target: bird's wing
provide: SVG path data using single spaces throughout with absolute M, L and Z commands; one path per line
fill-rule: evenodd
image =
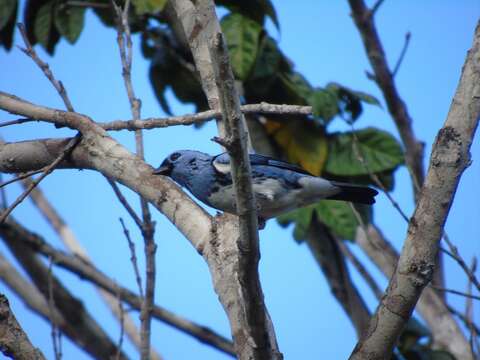
M 293 164 L 272 158 L 264 155 L 256 154 L 249 154 L 250 162 L 251 166 L 259 165 L 268 166 L 284 169 L 304 174 L 311 175 L 310 173 L 298 166 Z M 230 156 L 226 152 L 214 157 L 212 164 L 217 171 L 221 173 L 226 174 L 230 172 Z

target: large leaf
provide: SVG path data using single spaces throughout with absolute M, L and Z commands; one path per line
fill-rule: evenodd
M 255 62 L 259 45 L 259 39 L 262 28 L 258 23 L 249 18 L 237 13 L 233 13 L 224 17 L 221 22 L 222 29 L 226 39 L 233 70 L 237 78 L 244 81 L 248 76 Z
M 334 234 L 345 240 L 354 240 L 355 238 L 356 230 L 360 223 L 354 211 L 353 211 L 349 202 L 332 200 L 324 200 L 315 205 L 315 209 L 318 219 L 324 223 Z M 356 205 L 357 212 L 360 214 L 364 223 L 369 223 L 371 219 L 371 207 L 367 206 Z
M 340 176 L 348 176 L 367 175 L 370 173 L 382 172 L 393 169 L 402 164 L 404 160 L 403 151 L 400 145 L 392 135 L 385 131 L 374 128 L 367 128 L 356 132 L 335 133 L 328 137 L 329 147 L 329 155 L 326 163 L 325 170 L 329 173 Z
M 277 217 L 277 221 L 282 227 L 286 227 L 292 223 L 296 224 L 295 225 L 293 235 L 295 240 L 299 242 L 303 241 L 306 237 L 308 229 L 310 225 L 314 209 L 313 205 L 306 207 L 302 208 L 283 214 Z
M 280 27 L 276 13 L 274 8 L 270 0 L 218 0 L 214 2 L 218 5 L 224 6 L 228 9 L 233 13 L 238 13 L 251 19 L 255 21 L 260 25 L 263 26 L 265 16 L 270 17 L 275 26 L 279 29 Z
M 337 94 L 329 89 L 318 88 L 308 96 L 308 102 L 312 107 L 312 112 L 315 117 L 319 117 L 322 119 L 324 124 L 326 124 L 332 120 L 339 112 L 338 101 Z
M 11 17 L 15 15 L 17 6 L 17 0 L 2 0 L 0 3 L 0 30 L 2 30 L 8 23 Z
M 76 42 L 84 26 L 84 22 L 85 8 L 76 6 L 66 6 L 62 4 L 56 7 L 55 19 L 54 19 L 56 28 L 62 36 L 66 38 L 68 42 L 72 44 Z
M 307 99 L 311 96 L 313 89 L 309 82 L 308 82 L 304 76 L 297 72 L 290 72 L 284 73 L 279 75 L 282 82 L 285 86 L 287 90 L 299 98 L 300 100 L 295 101 L 295 104 L 301 103 L 306 105 Z
M 0 1 L 0 45 L 3 45 L 7 50 L 11 49 L 13 42 L 13 37 L 15 25 L 17 14 L 18 4 L 17 0 L 7 0 L 3 1 Z
M 135 8 L 135 12 L 139 15 L 141 15 L 147 13 L 155 13 L 162 10 L 166 4 L 168 0 L 132 0 L 132 2 Z
M 55 1 L 51 0 L 43 4 L 39 9 L 34 19 L 33 30 L 36 40 L 45 48 L 48 53 L 53 54 L 54 48 L 59 38 L 59 34 L 54 27 L 54 7 Z
M 266 124 L 267 133 L 271 134 L 277 144 L 290 162 L 298 164 L 314 175 L 320 175 L 326 160 L 328 148 L 325 134 L 323 128 L 306 119 L 298 119 L 280 122 L 269 120 Z

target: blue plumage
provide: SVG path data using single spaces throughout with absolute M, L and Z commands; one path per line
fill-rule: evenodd
M 379 192 L 368 187 L 336 182 L 313 176 L 298 166 L 258 154 L 251 154 L 250 158 L 252 175 L 252 185 L 256 200 L 258 216 L 263 219 L 274 217 L 288 211 L 314 203 L 322 199 L 334 199 L 369 204 L 375 203 L 374 196 Z M 235 214 L 235 198 L 230 171 L 230 160 L 227 152 L 213 157 L 201 152 L 190 150 L 182 150 L 171 153 L 153 173 L 169 176 L 180 185 L 185 187 L 199 200 L 216 209 Z

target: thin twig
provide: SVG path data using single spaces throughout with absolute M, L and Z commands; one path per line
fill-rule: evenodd
M 61 97 L 68 111 L 74 112 L 74 109 L 68 96 L 65 88 L 62 82 L 56 79 L 53 74 L 49 67 L 49 65 L 40 59 L 28 40 L 28 38 L 24 24 L 18 23 L 17 25 L 22 37 L 25 44 L 26 48 L 18 47 L 37 64 L 52 84 L 57 91 Z
M 130 259 L 132 263 L 134 269 L 136 281 L 139 289 L 139 293 L 141 298 L 145 297 L 144 296 L 141 278 L 138 266 L 135 248 L 135 245 L 131 239 L 130 236 L 129 232 L 124 223 L 123 219 L 120 216 L 119 220 L 123 229 L 124 234 L 127 240 L 129 248 L 131 254 L 131 258 Z
M 185 126 L 200 123 L 221 117 L 221 112 L 218 110 L 208 110 L 203 112 L 163 118 L 156 118 L 152 117 L 138 120 L 115 120 L 108 122 L 96 122 L 97 125 L 108 131 L 118 131 L 122 130 L 135 131 L 141 129 L 147 130 L 181 125 Z M 288 105 L 272 104 L 263 102 L 256 104 L 248 104 L 240 106 L 243 114 L 260 114 L 283 115 L 312 115 L 312 106 Z M 36 122 L 44 120 L 42 119 L 24 118 L 24 119 L 16 120 L 0 123 L 0 127 L 37 121 Z
M 120 295 L 118 292 L 117 296 L 119 311 L 120 316 L 119 320 L 120 326 L 120 332 L 119 339 L 117 347 L 116 360 L 120 360 L 122 344 L 123 344 L 124 334 L 125 329 L 124 328 L 124 318 L 125 312 Z
M 81 134 L 76 134 L 78 135 L 71 139 L 62 152 L 50 165 L 46 167 L 44 171 L 39 177 L 32 181 L 31 185 L 5 210 L 4 210 L 0 216 L 0 224 L 2 224 L 15 207 L 21 203 L 37 185 L 57 167 L 73 149 L 79 142 L 81 138 Z
M 408 31 L 405 35 L 405 40 L 403 48 L 392 73 L 392 77 L 395 77 L 402 63 L 409 45 L 411 37 L 411 33 L 409 32 Z
M 141 320 L 141 359 L 146 360 L 150 359 L 150 349 L 151 325 L 152 307 L 154 303 L 155 287 L 155 259 L 156 245 L 154 241 L 154 233 L 155 229 L 154 224 L 151 219 L 148 202 L 140 196 L 143 223 L 141 228 L 144 241 L 146 264 L 146 278 L 145 295 L 143 301 L 140 318 Z M 123 11 L 112 1 L 112 6 L 116 14 L 117 22 L 117 39 L 122 66 L 122 74 L 131 109 L 133 120 L 140 120 L 141 101 L 135 95 L 131 78 L 132 59 L 133 55 L 131 35 L 128 20 L 128 15 L 130 7 L 130 0 L 126 0 Z M 144 159 L 144 150 L 142 130 L 135 130 L 136 153 L 142 159 Z
M 3 210 L 7 208 L 8 206 L 8 204 L 6 192 L 4 187 L 0 185 L 0 189 L 1 201 L 0 205 Z M 1 181 L 3 186 L 3 178 L 1 172 L 0 175 L 0 183 Z
M 141 232 L 143 228 L 143 224 L 142 221 L 128 202 L 121 192 L 115 181 L 109 178 L 106 178 L 108 182 L 111 186 L 114 191 L 115 194 L 120 202 L 131 217 L 140 230 Z
M 377 0 L 375 4 L 374 4 L 369 12 L 369 17 L 373 17 L 380 7 L 384 1 L 385 0 Z
M 392 197 L 390 193 L 385 186 L 378 176 L 371 170 L 369 165 L 362 153 L 361 149 L 359 145 L 360 142 L 355 132 L 353 124 L 349 123 L 351 127 L 351 132 L 353 140 L 352 144 L 353 150 L 357 157 L 360 162 L 367 172 L 369 176 L 374 182 L 383 192 L 387 197 L 393 206 L 407 223 L 409 222 L 409 218 L 401 208 L 397 201 Z
M 43 168 L 39 170 L 35 170 L 24 173 L 22 173 L 11 179 L 0 184 L 0 188 L 2 188 L 10 184 L 37 174 L 41 173 L 45 171 L 45 168 Z
M 444 231 L 443 238 L 447 244 L 450 250 L 450 252 L 444 248 L 440 247 L 440 250 L 449 256 L 457 262 L 465 272 L 472 283 L 480 292 L 480 284 L 474 273 L 470 269 L 459 253 L 457 247 L 453 245 L 448 236 Z
M 54 314 L 55 308 L 55 303 L 54 298 L 53 291 L 52 270 L 53 260 L 50 256 L 48 264 L 48 270 L 47 274 L 48 278 L 48 300 L 49 314 L 51 326 L 51 334 L 55 359 L 60 360 L 61 358 L 61 348 L 59 331 Z
M 477 337 L 480 337 L 480 327 L 478 326 L 469 319 L 465 317 L 465 315 L 453 307 L 447 304 L 447 308 L 450 313 L 458 317 L 468 328 L 473 327 L 475 331 Z
M 473 323 L 473 303 L 472 298 L 467 297 L 466 301 L 465 312 L 465 316 L 469 321 L 469 326 L 468 326 L 470 334 L 470 338 L 469 340 L 471 353 L 473 358 L 477 358 L 476 355 L 475 345 L 477 344 L 477 350 L 480 351 L 480 347 L 479 349 L 476 336 L 475 329 L 472 325 Z M 470 270 L 473 274 L 476 270 L 477 263 L 476 261 L 476 257 L 473 257 Z M 470 295 L 472 294 L 472 283 L 470 279 L 468 279 L 467 286 L 467 294 Z
M 4 127 L 14 125 L 21 124 L 29 122 L 37 121 L 38 122 L 39 120 L 28 118 L 22 118 L 14 120 L 13 120 L 0 123 L 0 127 Z
M 438 291 L 449 293 L 450 293 L 472 299 L 476 300 L 480 300 L 480 296 L 478 296 L 470 294 L 460 291 L 452 289 L 438 287 L 433 285 L 428 285 L 432 288 Z
M 383 292 L 378 285 L 375 280 L 364 266 L 360 261 L 344 242 L 336 237 L 335 238 L 340 249 L 344 256 L 349 259 L 349 260 L 355 268 L 363 278 L 374 294 L 377 299 L 380 299 L 383 293 Z

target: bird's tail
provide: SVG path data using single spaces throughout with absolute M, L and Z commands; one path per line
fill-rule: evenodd
M 345 183 L 331 181 L 332 184 L 340 188 L 342 192 L 340 192 L 327 198 L 330 199 L 348 201 L 356 203 L 366 204 L 370 205 L 375 203 L 375 197 L 378 193 L 378 191 L 372 188 L 365 186 L 356 185 Z

